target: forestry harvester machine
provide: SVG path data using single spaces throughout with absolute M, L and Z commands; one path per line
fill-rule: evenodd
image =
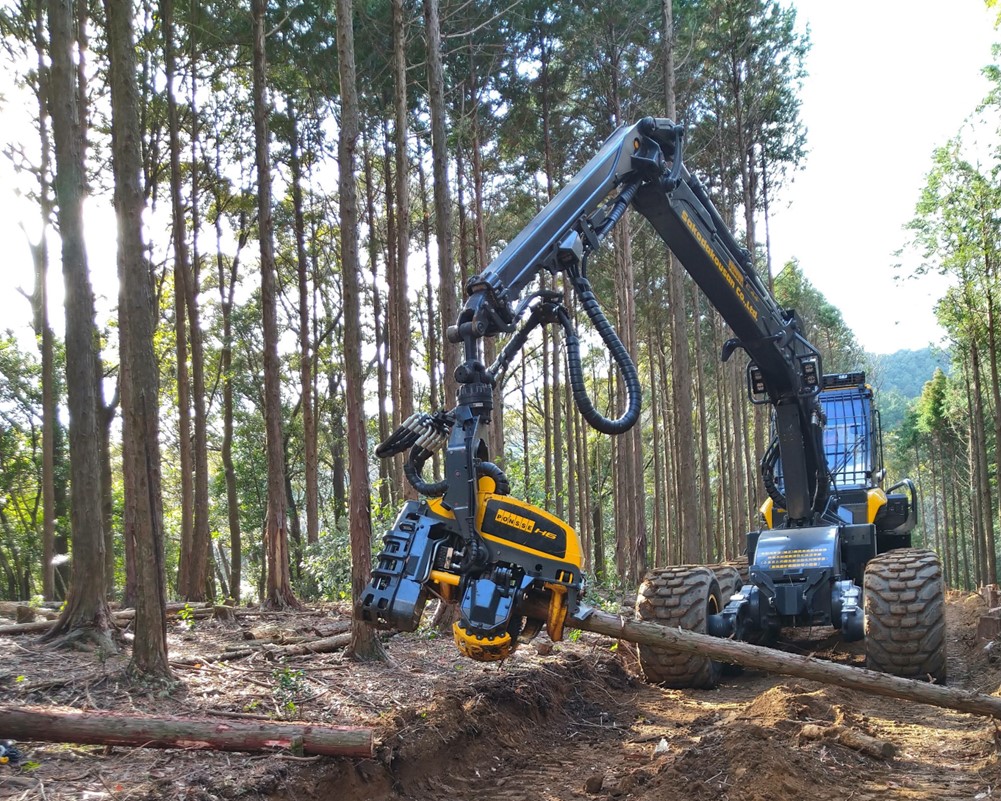
M 407 452 L 404 473 L 422 499 L 406 501 L 385 541 L 355 614 L 376 626 L 415 631 L 431 595 L 459 607 L 452 634 L 461 653 L 479 661 L 501 660 L 545 627 L 551 640 L 560 641 L 567 617 L 586 618 L 582 550 L 576 531 L 547 511 L 511 496 L 505 473 L 489 459 L 485 439 L 492 412 L 494 388 L 535 327 L 554 324 L 564 331 L 568 378 L 577 407 L 590 426 L 610 436 L 624 433 L 640 419 L 641 388 L 635 364 L 597 302 L 587 274 L 588 260 L 631 206 L 647 219 L 734 332 L 721 351 L 724 362 L 739 348 L 748 354 L 747 379 L 751 402 L 771 406 L 773 438 L 761 464 L 768 499 L 762 508 L 763 528 L 747 534 L 747 568 L 673 566 L 649 573 L 637 596 L 637 615 L 655 623 L 764 644 L 784 626 L 834 626 L 846 641 L 865 638 L 869 666 L 899 675 L 944 679 L 944 606 L 940 564 L 934 553 L 909 547 L 918 504 L 914 485 L 908 480 L 885 489 L 878 415 L 863 374 L 823 375 L 821 354 L 803 337 L 795 313 L 777 306 L 698 180 L 683 166 L 683 126 L 649 117 L 615 131 L 600 150 L 484 270 L 466 283 L 466 302 L 446 339 L 462 347 L 464 359 L 456 370 L 457 402 L 453 410 L 411 415 L 376 451 L 381 458 Z M 580 342 L 561 293 L 545 289 L 523 292 L 541 272 L 562 273 L 620 371 L 626 392 L 626 409 L 616 420 L 605 417 L 589 398 L 580 356 Z M 673 686 L 713 686 L 721 665 L 706 658 L 640 645 L 640 660 L 648 679 Z M 513 333 L 492 366 L 482 363 L 482 339 Z M 443 448 L 444 478 L 436 482 L 423 478 L 423 465 Z

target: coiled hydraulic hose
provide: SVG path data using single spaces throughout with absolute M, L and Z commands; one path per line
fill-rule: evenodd
M 567 370 L 575 403 L 585 420 L 594 428 L 604 434 L 617 435 L 629 430 L 639 419 L 641 408 L 641 386 L 636 366 L 617 333 L 599 306 L 588 279 L 579 273 L 571 274 L 572 283 L 582 307 L 608 349 L 622 376 L 627 394 L 627 408 L 620 418 L 613 419 L 607 418 L 597 410 L 588 395 L 580 355 L 579 339 L 565 311 L 561 310 L 561 323 L 566 333 Z
M 422 477 L 421 472 L 425 463 L 432 453 L 420 446 L 413 446 L 403 467 L 405 477 L 413 488 L 420 494 L 429 497 L 442 497 L 448 489 L 448 482 L 444 480 L 436 482 L 426 482 Z
M 436 482 L 428 482 L 424 480 L 421 473 L 424 465 L 433 453 L 419 446 L 414 446 L 411 450 L 408 458 L 403 467 L 405 476 L 412 487 L 420 494 L 427 497 L 442 497 L 448 489 L 448 482 L 444 480 Z M 476 461 L 476 476 L 484 476 L 493 479 L 495 483 L 495 494 L 504 495 L 510 494 L 510 486 L 509 481 L 501 468 L 493 462 L 485 461 Z

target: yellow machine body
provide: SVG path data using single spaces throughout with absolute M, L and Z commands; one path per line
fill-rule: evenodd
M 536 599 L 545 600 L 548 613 L 544 621 L 528 622 L 519 638 L 506 632 L 492 636 L 476 635 L 458 621 L 453 626 L 453 636 L 459 650 L 464 656 L 479 661 L 497 661 L 506 658 L 521 640 L 530 639 L 544 623 L 551 640 L 561 640 L 571 597 L 575 599 L 581 591 L 583 554 L 579 537 L 574 529 L 558 518 L 537 506 L 508 495 L 497 493 L 494 480 L 484 476 L 479 479 L 478 512 L 476 522 L 476 531 L 504 563 L 515 564 L 529 575 L 539 575 L 526 590 Z M 441 569 L 431 570 L 428 579 L 429 588 L 447 602 L 456 602 L 461 582 L 460 575 Z M 454 513 L 444 505 L 440 497 L 427 500 L 428 510 L 441 518 L 454 520 Z

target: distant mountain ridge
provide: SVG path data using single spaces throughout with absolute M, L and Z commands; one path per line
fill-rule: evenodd
M 882 393 L 896 392 L 909 400 L 920 396 L 925 383 L 932 378 L 936 368 L 940 368 L 948 374 L 950 367 L 950 355 L 945 351 L 928 347 L 918 350 L 903 349 L 890 354 L 868 354 L 873 372 L 872 381 Z
M 892 431 L 902 422 L 909 405 L 921 395 L 925 383 L 931 379 L 936 369 L 940 368 L 948 374 L 950 367 L 950 356 L 947 352 L 927 347 L 919 350 L 899 350 L 891 354 L 866 354 L 870 366 L 868 380 L 876 389 L 883 430 Z

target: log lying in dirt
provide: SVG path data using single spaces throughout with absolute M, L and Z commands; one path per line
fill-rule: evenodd
M 892 743 L 872 737 L 856 730 L 837 725 L 822 726 L 815 724 L 804 724 L 800 731 L 800 738 L 811 740 L 831 740 L 853 749 L 874 757 L 884 759 L 894 757 L 897 752 L 897 747 Z
M 571 616 L 567 619 L 566 626 L 640 644 L 705 655 L 715 660 L 836 685 L 878 695 L 909 700 L 977 715 L 1001 718 L 1001 698 L 898 677 L 865 669 L 832 663 L 810 657 L 786 653 L 745 643 L 619 617 L 593 609 L 586 617 Z
M 265 751 L 287 748 L 295 753 L 368 758 L 373 755 L 373 731 L 367 728 L 236 720 L 221 722 L 192 720 L 173 717 L 154 717 L 123 715 L 115 713 L 70 711 L 60 712 L 0 705 L 3 736 L 18 740 L 165 748 L 204 749 L 230 751 Z
M 301 643 L 278 646 L 265 644 L 259 646 L 227 649 L 224 653 L 211 656 L 188 657 L 170 661 L 172 665 L 192 665 L 225 661 L 235 661 L 263 653 L 268 660 L 283 656 L 305 655 L 317 653 L 329 653 L 347 646 L 350 642 L 351 634 L 349 632 L 318 639 L 309 640 Z
M 47 631 L 53 626 L 54 621 L 50 620 L 45 620 L 26 623 L 12 624 L 0 626 L 0 636 L 9 635 L 39 633 Z
M 214 607 L 210 604 L 167 604 L 167 619 L 175 619 L 182 616 L 181 612 L 186 609 L 182 617 L 189 619 L 204 619 L 215 615 Z M 0 636 L 39 633 L 47 631 L 53 626 L 55 619 L 25 623 L 12 624 L 0 626 Z M 117 625 L 124 625 L 135 618 L 135 608 L 119 609 L 112 612 L 112 620 Z M 257 614 L 257 610 L 235 609 L 231 611 L 234 617 Z

